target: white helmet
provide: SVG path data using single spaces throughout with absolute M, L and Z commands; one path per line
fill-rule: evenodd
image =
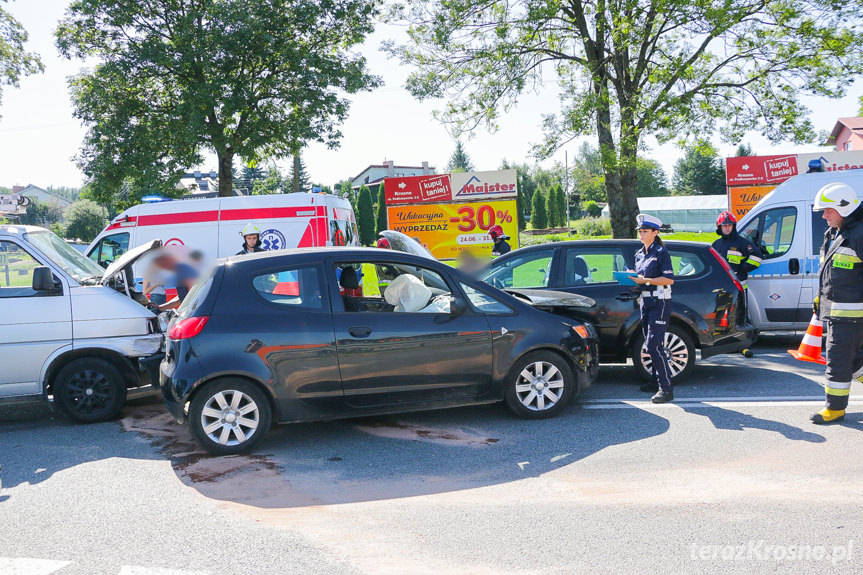
M 250 235 L 260 235 L 260 231 L 258 227 L 251 223 L 247 223 L 244 227 L 240 232 L 243 237 Z
M 835 182 L 823 186 L 817 193 L 813 206 L 813 211 L 821 211 L 828 208 L 833 208 L 844 218 L 850 215 L 860 204 L 857 195 L 852 187 L 847 184 Z

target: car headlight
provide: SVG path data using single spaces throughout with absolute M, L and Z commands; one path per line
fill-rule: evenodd
M 166 332 L 168 324 L 170 320 L 169 319 L 170 314 L 166 311 L 159 314 L 157 318 L 160 330 L 163 334 Z

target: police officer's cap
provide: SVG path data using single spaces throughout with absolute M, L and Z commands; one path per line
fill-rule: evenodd
M 637 225 L 637 229 L 647 229 L 660 230 L 662 223 L 660 219 L 654 216 L 649 215 L 645 214 L 638 214 L 636 217 Z

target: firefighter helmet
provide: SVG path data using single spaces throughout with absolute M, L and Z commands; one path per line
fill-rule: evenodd
M 244 237 L 251 235 L 260 235 L 260 231 L 258 227 L 251 223 L 247 223 L 242 229 L 240 233 Z
M 488 233 L 492 238 L 493 240 L 499 237 L 505 237 L 503 229 L 500 225 L 494 225 L 489 229 Z
M 384 249 L 390 249 L 390 244 L 387 238 L 379 238 L 376 243 L 376 247 Z
M 847 184 L 835 182 L 824 186 L 817 192 L 813 206 L 813 211 L 822 211 L 828 208 L 833 208 L 844 218 L 848 216 L 861 204 L 853 188 Z
M 721 225 L 732 225 L 734 230 L 736 230 L 736 225 L 737 221 L 733 214 L 729 211 L 723 211 L 718 217 L 716 223 L 716 231 L 717 235 L 722 235 Z

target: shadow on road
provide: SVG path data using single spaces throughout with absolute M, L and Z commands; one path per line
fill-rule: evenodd
M 702 403 L 681 404 L 683 410 L 689 413 L 709 418 L 716 429 L 744 431 L 748 429 L 756 429 L 778 433 L 791 440 L 818 443 L 822 443 L 827 440 L 817 433 L 806 431 L 802 428 L 786 424 L 782 422 L 760 418 L 728 409 Z M 806 422 L 807 426 L 812 427 L 812 423 Z

